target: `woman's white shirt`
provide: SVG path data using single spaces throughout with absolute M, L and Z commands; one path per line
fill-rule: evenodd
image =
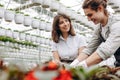
M 78 55 L 78 49 L 83 46 L 86 46 L 87 44 L 85 39 L 84 36 L 80 36 L 80 35 L 73 36 L 69 35 L 66 41 L 62 36 L 60 36 L 59 43 L 52 42 L 52 51 L 57 51 L 60 57 L 60 59 L 65 60 L 74 60 Z

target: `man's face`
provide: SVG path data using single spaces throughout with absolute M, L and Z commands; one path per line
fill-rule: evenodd
M 83 10 L 85 11 L 84 12 L 87 17 L 89 21 L 91 21 L 95 24 L 97 24 L 101 22 L 102 16 L 102 12 L 98 10 L 99 11 L 92 10 L 91 8 L 87 8 Z

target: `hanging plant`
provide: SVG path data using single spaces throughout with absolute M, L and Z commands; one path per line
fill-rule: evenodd
M 31 35 L 28 33 L 26 33 L 26 39 L 24 39 L 30 42 L 31 40 Z
M 35 35 L 31 35 L 31 42 L 35 42 L 37 37 Z
M 57 12 L 59 9 L 61 7 L 59 2 L 54 0 L 53 0 L 51 4 L 50 5 L 50 11 L 55 12 Z
M 14 30 L 13 34 L 13 38 L 17 39 L 19 36 L 19 31 L 18 30 Z
M 27 27 L 31 25 L 32 20 L 30 16 L 27 14 L 24 15 L 24 20 L 23 25 Z
M 51 24 L 48 22 L 47 21 L 45 28 L 46 31 L 49 32 L 52 30 Z
M 38 20 L 35 16 L 32 20 L 32 24 L 31 25 L 33 29 L 35 29 L 39 28 L 40 24 L 39 18 Z
M 51 0 L 43 0 L 43 2 L 42 7 L 45 8 L 49 8 L 50 4 L 52 3 Z
M 15 14 L 13 10 L 14 9 L 10 9 L 5 11 L 5 15 L 4 18 L 5 16 L 5 21 L 10 22 L 14 19 Z
M 18 11 L 17 10 L 14 18 L 15 20 L 16 25 L 17 24 L 22 24 L 24 20 L 24 17 L 23 12 Z
M 20 40 L 25 40 L 26 34 L 21 32 L 20 32 L 19 36 Z
M 0 19 L 4 17 L 4 11 L 5 13 L 4 5 L 0 4 Z
M 0 28 L 0 36 L 5 36 L 6 34 L 5 35 L 6 30 L 2 28 Z
M 44 20 L 41 20 L 40 23 L 39 29 L 41 30 L 45 30 L 45 28 L 46 24 Z
M 36 6 L 41 5 L 43 2 L 43 0 L 32 0 L 33 4 Z
M 13 33 L 11 29 L 7 29 L 5 33 L 7 34 L 5 35 L 12 38 L 13 37 Z

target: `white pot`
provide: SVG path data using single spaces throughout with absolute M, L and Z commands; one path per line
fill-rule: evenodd
M 41 30 L 45 30 L 46 23 L 44 21 L 40 21 L 40 24 L 39 29 Z
M 6 36 L 5 31 L 6 33 L 6 30 L 1 28 L 0 29 L 0 36 Z
M 75 11 L 71 11 L 72 14 L 70 18 L 72 19 L 70 20 L 75 20 L 76 18 Z
M 17 39 L 19 36 L 19 32 L 13 32 L 13 38 Z
M 22 24 L 24 20 L 24 15 L 19 13 L 15 14 L 15 23 L 18 24 Z
M 30 42 L 31 38 L 31 35 L 30 34 L 26 34 L 26 40 Z
M 58 13 L 66 14 L 66 7 L 65 6 L 61 4 L 58 10 Z
M 72 15 L 73 14 L 71 9 L 67 8 L 66 11 L 67 14 L 65 15 L 68 15 L 70 18 Z
M 13 32 L 10 30 L 6 30 L 6 36 L 11 37 L 12 39 L 13 35 Z
M 49 39 L 45 39 L 45 43 L 43 44 L 49 45 Z
M 43 3 L 43 0 L 33 0 L 31 1 L 35 4 L 38 4 L 39 5 Z
M 108 3 L 110 5 L 114 5 L 114 1 L 116 0 L 109 0 Z
M 45 44 L 45 38 L 41 38 L 41 44 Z
M 34 19 L 33 18 L 32 23 L 31 25 L 33 29 L 35 29 L 39 28 L 40 24 L 40 21 L 36 19 Z
M 37 37 L 35 36 L 31 36 L 31 41 L 34 42 L 36 41 Z
M 52 3 L 51 0 L 43 0 L 43 2 L 42 7 L 45 8 L 49 8 L 50 4 Z
M 20 40 L 25 40 L 26 34 L 24 33 L 20 33 L 19 36 Z
M 14 46 L 17 47 L 18 47 L 18 43 L 14 43 Z
M 24 20 L 23 25 L 27 27 L 28 26 L 30 26 L 32 21 L 30 16 L 24 16 Z
M 49 32 L 53 29 L 52 28 L 50 23 L 46 23 L 45 29 L 48 33 Z
M 60 7 L 60 3 L 54 0 L 52 0 L 50 6 L 50 10 L 53 12 L 57 12 L 61 6 Z
M 5 21 L 11 22 L 14 18 L 15 14 L 13 11 L 7 10 L 6 9 L 4 16 L 5 17 Z
M 39 43 L 41 42 L 40 37 L 37 37 L 36 42 Z
M 4 15 L 5 9 L 2 7 L 0 7 L 0 19 L 4 17 Z

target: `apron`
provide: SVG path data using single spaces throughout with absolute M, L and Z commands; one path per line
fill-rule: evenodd
M 116 60 L 114 64 L 116 67 L 120 67 L 120 47 L 119 47 L 114 54 Z M 103 42 L 107 41 L 102 37 L 101 32 L 100 30 L 100 37 L 102 42 Z

